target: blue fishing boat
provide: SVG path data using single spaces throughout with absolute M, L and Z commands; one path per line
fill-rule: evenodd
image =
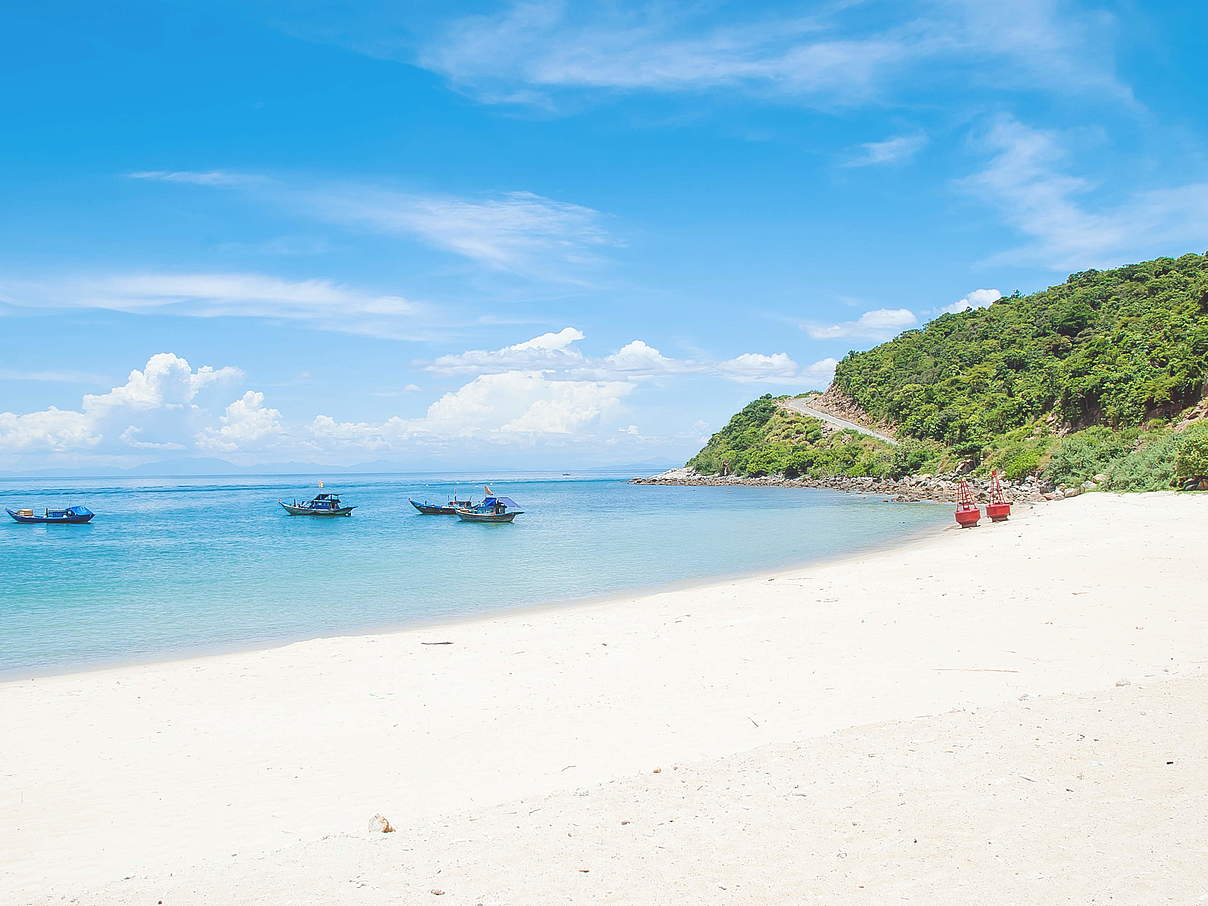
M 338 495 L 329 493 L 322 493 L 307 501 L 300 503 L 295 499 L 290 503 L 279 501 L 280 505 L 291 515 L 328 516 L 350 516 L 355 506 L 343 506 Z
M 455 491 L 454 498 L 443 505 L 436 505 L 426 502 L 420 502 L 408 497 L 409 503 L 422 515 L 455 515 L 459 507 L 469 509 L 474 507 L 473 501 L 469 499 L 457 499 Z
M 524 513 L 518 509 L 518 505 L 512 498 L 489 495 L 478 506 L 469 508 L 457 508 L 456 513 L 460 520 L 468 522 L 491 523 L 510 523 L 519 515 Z
M 23 509 L 16 511 L 6 508 L 9 515 L 18 523 L 35 524 L 82 524 L 87 523 L 95 516 L 93 512 L 82 506 L 74 506 L 59 510 L 45 509 L 42 515 L 36 515 L 32 509 Z

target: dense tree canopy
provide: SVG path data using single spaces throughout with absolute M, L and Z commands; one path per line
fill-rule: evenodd
M 984 309 L 946 315 L 866 352 L 851 353 L 838 364 L 835 383 L 875 418 L 897 424 L 902 435 L 938 440 L 962 453 L 976 455 L 996 436 L 1041 419 L 1073 429 L 1102 424 L 1115 428 L 1138 426 L 1154 417 L 1168 417 L 1200 399 L 1208 373 L 1208 255 L 1187 255 L 1177 259 L 1164 258 L 1104 272 L 1088 271 L 1071 275 L 1065 283 L 1031 295 L 1007 297 Z

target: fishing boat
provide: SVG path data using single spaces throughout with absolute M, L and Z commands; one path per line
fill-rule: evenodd
M 470 509 L 474 508 L 474 502 L 469 499 L 457 499 L 456 494 L 445 505 L 436 505 L 417 501 L 408 497 L 409 503 L 422 515 L 455 515 L 459 508 Z
M 45 509 L 41 515 L 36 515 L 32 509 L 23 509 L 15 511 L 6 507 L 9 515 L 18 523 L 35 524 L 82 524 L 87 523 L 95 516 L 93 512 L 82 506 L 74 506 L 59 510 Z
M 338 495 L 329 493 L 320 493 L 310 500 L 300 503 L 296 499 L 289 503 L 279 501 L 280 505 L 291 515 L 330 516 L 349 516 L 355 506 L 343 506 Z
M 486 497 L 478 506 L 470 508 L 456 508 L 456 514 L 460 520 L 468 522 L 493 523 L 510 523 L 519 515 L 524 513 L 518 509 L 518 504 L 511 498 L 491 495 Z

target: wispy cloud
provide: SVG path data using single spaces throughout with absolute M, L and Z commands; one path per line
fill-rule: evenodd
M 261 180 L 256 175 L 221 170 L 199 171 L 176 171 L 150 170 L 129 173 L 129 177 L 134 179 L 208 186 L 228 187 L 253 184 Z
M 317 327 L 344 332 L 401 338 L 413 336 L 419 323 L 431 315 L 426 307 L 400 296 L 373 293 L 323 279 L 291 280 L 258 273 L 135 273 L 23 284 L 14 288 L 14 297 L 22 306 L 34 308 L 94 308 L 140 314 L 164 313 L 195 317 L 252 317 L 304 322 Z
M 566 327 L 559 331 L 543 334 L 526 341 L 494 350 L 469 350 L 459 353 L 440 356 L 425 366 L 428 371 L 449 374 L 486 373 L 522 369 L 562 370 L 582 367 L 586 360 L 580 351 L 572 345 L 585 338 L 584 332 L 572 327 Z
M 376 233 L 411 238 L 493 269 L 532 278 L 577 282 L 582 272 L 600 263 L 602 248 L 617 244 L 604 227 L 604 216 L 593 208 L 521 191 L 475 197 L 409 192 L 373 184 L 311 182 L 221 171 L 190 172 L 147 171 L 129 174 L 131 178 L 243 190 L 254 202 L 283 208 L 315 220 Z
M 0 369 L 0 380 L 11 381 L 23 381 L 45 383 L 92 384 L 102 383 L 106 380 L 105 376 L 90 373 L 66 370 L 33 370 L 29 371 L 10 369 Z
M 862 4 L 836 3 L 769 16 L 750 13 L 738 20 L 718 21 L 712 4 L 644 4 L 620 2 L 589 8 L 554 0 L 517 0 L 492 13 L 462 16 L 425 30 L 426 38 L 413 53 L 408 40 L 346 33 L 341 40 L 376 56 L 398 56 L 445 76 L 452 84 L 486 102 L 552 106 L 558 93 L 573 90 L 688 92 L 723 89 L 762 93 L 827 106 L 886 100 L 908 90 L 904 72 L 923 73 L 922 83 L 957 74 L 990 90 L 1024 85 L 1050 92 L 1090 91 L 1128 97 L 1114 73 L 1113 19 L 1058 0 L 1022 0 L 1009 4 L 990 4 L 976 0 L 916 0 L 882 8 L 886 14 L 873 23 L 858 11 Z
M 817 340 L 848 338 L 855 338 L 875 340 L 884 340 L 918 323 L 917 317 L 909 309 L 878 309 L 865 312 L 856 320 L 827 325 L 823 324 L 806 324 L 802 327 L 810 337 Z
M 328 187 L 294 195 L 295 201 L 321 219 L 360 226 L 383 233 L 413 236 L 429 244 L 498 270 L 545 278 L 570 275 L 575 269 L 599 263 L 598 249 L 614 243 L 603 228 L 600 212 L 581 205 L 558 201 L 527 192 L 511 192 L 495 197 L 474 199 L 404 193 L 369 187 Z
M 880 141 L 870 142 L 859 145 L 857 151 L 842 164 L 847 167 L 860 167 L 881 165 L 905 161 L 913 157 L 927 145 L 929 139 L 922 132 L 894 137 Z
M 1208 183 L 1196 182 L 1127 193 L 1123 198 L 1096 197 L 1094 182 L 1068 172 L 1070 154 L 1058 133 L 1037 129 L 1004 115 L 992 121 L 978 143 L 991 157 L 983 169 L 957 184 L 995 209 L 1006 223 L 1031 240 L 1026 244 L 993 256 L 989 263 L 1038 265 L 1059 271 L 1112 266 L 1176 248 L 1201 249 L 1208 243 Z

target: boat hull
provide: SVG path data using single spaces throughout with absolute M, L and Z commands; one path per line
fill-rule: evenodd
M 329 517 L 350 516 L 354 507 L 345 507 L 333 510 L 318 510 L 300 506 L 288 504 L 281 502 L 281 505 L 289 515 L 300 515 L 324 517 Z
M 6 508 L 7 513 L 17 522 L 24 524 L 84 524 L 90 522 L 95 515 L 91 513 L 83 515 L 73 515 L 62 517 L 32 516 L 25 516 Z
M 510 523 L 514 520 L 516 516 L 521 515 L 523 511 L 519 511 L 500 513 L 476 513 L 457 509 L 456 513 L 460 520 L 469 522 L 484 523 Z
M 409 498 L 409 502 L 420 514 L 427 515 L 456 515 L 456 509 L 452 507 L 427 504 L 418 502 Z

